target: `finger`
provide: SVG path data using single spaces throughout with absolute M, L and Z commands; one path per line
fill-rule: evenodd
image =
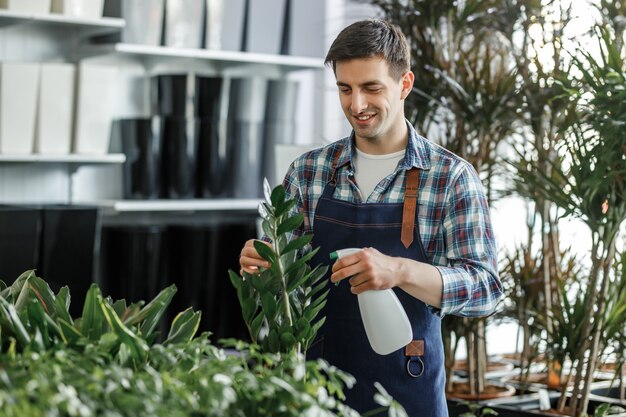
M 350 289 L 351 293 L 356 294 L 360 294 L 367 291 L 373 290 L 375 289 L 371 282 L 372 281 L 365 281 L 365 282 L 358 284 L 360 285 L 351 286 Z
M 335 272 L 341 269 L 357 263 L 360 261 L 360 257 L 358 253 L 353 254 L 349 255 L 343 257 L 339 259 L 333 264 L 332 268 L 332 272 Z
M 358 275 L 351 276 L 348 280 L 349 284 L 353 287 L 361 285 L 362 285 L 366 282 L 365 278 L 364 280 L 362 274 L 356 274 Z
M 259 269 L 256 267 L 242 267 L 240 270 L 240 274 L 242 277 L 244 272 L 250 274 L 255 274 L 259 273 Z
M 253 267 L 257 269 L 260 267 L 267 268 L 271 267 L 270 266 L 269 262 L 259 257 L 253 257 L 242 255 L 240 258 L 240 266 L 244 268 L 248 268 Z
M 358 274 L 361 272 L 358 264 L 354 264 L 349 266 L 341 268 L 332 274 L 330 278 L 332 282 L 338 282 L 344 279 L 349 278 Z

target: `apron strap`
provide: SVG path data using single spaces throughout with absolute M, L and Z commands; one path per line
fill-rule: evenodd
M 415 215 L 417 203 L 417 199 L 419 178 L 419 170 L 416 168 L 412 168 L 407 172 L 403 210 L 403 216 L 401 232 L 401 241 L 407 249 L 412 243 L 414 239 Z

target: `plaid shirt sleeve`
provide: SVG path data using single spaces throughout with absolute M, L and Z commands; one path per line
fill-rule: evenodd
M 494 312 L 502 296 L 502 287 L 497 271 L 496 243 L 489 216 L 489 209 L 481 181 L 473 168 L 467 164 L 452 182 L 446 202 L 447 214 L 443 221 L 443 229 L 446 245 L 447 266 L 437 266 L 443 279 L 443 290 L 440 315 L 451 314 L 468 317 L 486 316 Z

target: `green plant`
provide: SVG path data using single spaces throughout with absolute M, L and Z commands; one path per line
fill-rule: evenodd
M 259 209 L 262 219 L 262 227 L 265 234 L 271 241 L 270 245 L 257 240 L 254 245 L 259 254 L 270 263 L 269 269 L 262 268 L 258 274 L 243 273 L 243 278 L 234 272 L 229 271 L 231 281 L 235 287 L 242 309 L 244 320 L 249 330 L 252 341 L 260 343 L 263 349 L 268 352 L 294 352 L 298 354 L 305 353 L 326 318 L 318 318 L 319 313 L 325 305 L 328 292 L 327 283 L 323 278 L 328 268 L 318 266 L 312 269 L 308 263 L 317 251 L 317 248 L 299 257 L 298 253 L 310 243 L 313 235 L 305 235 L 290 241 L 291 233 L 303 223 L 303 214 L 292 214 L 292 210 L 295 205 L 295 199 L 285 200 L 285 189 L 280 185 L 271 190 L 266 179 L 264 183 L 265 199 Z M 264 323 L 268 329 L 266 337 L 259 337 Z
M 303 362 L 298 355 L 263 352 L 259 346 L 238 341 L 223 341 L 232 353 L 212 345 L 207 333 L 195 338 L 200 314 L 189 309 L 177 315 L 171 324 L 169 334 L 163 343 L 155 343 L 158 323 L 176 291 L 175 287 L 168 287 L 149 303 L 138 302 L 127 306 L 124 300 L 115 301 L 103 296 L 97 286 L 93 285 L 86 296 L 82 317 L 75 319 L 70 318 L 68 311 L 70 296 L 67 287 L 54 294 L 46 282 L 28 270 L 9 287 L 0 283 L 0 408 L 4 417 L 38 416 L 81 417 L 93 416 L 126 417 L 145 415 L 160 417 L 220 416 L 297 416 L 308 415 L 357 417 L 357 413 L 342 403 L 344 387 L 354 384 L 354 378 L 331 366 L 323 360 Z M 381 389 L 378 400 L 392 413 L 403 409 Z
M 488 407 L 484 407 L 484 406 L 478 403 L 474 402 L 463 401 L 459 403 L 460 406 L 464 406 L 468 408 L 468 411 L 460 414 L 459 417 L 483 417 L 489 415 L 499 415 L 496 411 Z
M 97 285 L 92 284 L 86 295 L 82 316 L 74 320 L 69 315 L 70 296 L 68 287 L 63 287 L 57 294 L 53 293 L 46 282 L 35 275 L 34 271 L 26 271 L 10 286 L 3 285 L 3 289 L 0 293 L 0 343 L 1 351 L 13 356 L 19 352 L 27 350 L 39 352 L 64 346 L 79 350 L 90 344 L 100 344 L 106 347 L 110 353 L 118 355 L 119 360 L 137 365 L 145 363 L 149 345 L 155 342 L 159 323 L 176 290 L 175 285 L 162 290 L 147 306 L 140 302 L 127 306 L 125 300 L 114 301 L 108 297 L 103 297 Z M 191 308 L 179 314 L 172 322 L 169 333 L 163 344 L 179 343 L 191 340 L 199 325 L 200 312 L 193 312 Z
M 580 341 L 569 353 L 576 366 L 571 404 L 575 416 L 582 415 L 586 411 L 591 381 L 596 367 L 596 361 L 602 350 L 602 336 L 606 328 L 608 290 L 611 285 L 616 285 L 612 277 L 611 269 L 616 257 L 616 241 L 621 225 L 626 219 L 626 151 L 623 140 L 623 127 L 626 122 L 626 109 L 623 104 L 626 97 L 626 64 L 612 33 L 605 27 L 596 27 L 600 50 L 600 58 L 596 59 L 588 51 L 579 51 L 577 55 L 572 56 L 573 62 L 572 72 L 577 71 L 581 74 L 579 79 L 563 80 L 564 92 L 575 105 L 568 120 L 572 123 L 563 127 L 564 137 L 557 148 L 559 161 L 543 156 L 537 159 L 550 163 L 550 175 L 540 168 L 535 160 L 518 162 L 517 171 L 519 175 L 518 188 L 524 195 L 532 198 L 539 194 L 559 207 L 561 215 L 580 218 L 589 228 L 592 240 L 591 253 L 591 264 L 581 320 Z M 539 145 L 535 150 L 540 155 L 545 154 L 546 150 Z M 565 407 L 565 392 L 559 403 L 559 409 Z

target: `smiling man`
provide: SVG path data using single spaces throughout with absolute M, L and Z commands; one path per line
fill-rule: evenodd
M 410 416 L 447 416 L 444 363 L 440 324 L 442 315 L 483 316 L 493 312 L 502 295 L 496 264 L 496 250 L 487 201 L 479 177 L 468 162 L 417 134 L 404 115 L 404 101 L 413 88 L 414 75 L 410 70 L 409 48 L 404 36 L 393 24 L 380 20 L 365 20 L 350 25 L 337 36 L 325 59 L 334 72 L 342 108 L 353 130 L 350 136 L 305 154 L 294 161 L 283 180 L 289 198 L 296 198 L 297 207 L 305 216 L 304 227 L 297 233 L 314 233 L 313 246 L 320 248 L 311 264 L 328 263 L 329 254 L 338 249 L 354 247 L 365 249 L 334 262 L 328 281 L 340 284 L 332 287 L 323 313 L 326 318 L 316 341 L 307 353 L 307 358 L 321 357 L 356 377 L 357 385 L 347 392 L 347 403 L 361 413 L 375 408 L 373 382 L 378 381 L 404 406 Z M 411 322 L 414 340 L 404 348 L 385 356 L 378 355 L 370 348 L 361 319 L 356 294 L 393 287 Z M 245 243 L 240 259 L 241 270 L 253 273 L 268 264 L 256 253 L 252 240 Z

